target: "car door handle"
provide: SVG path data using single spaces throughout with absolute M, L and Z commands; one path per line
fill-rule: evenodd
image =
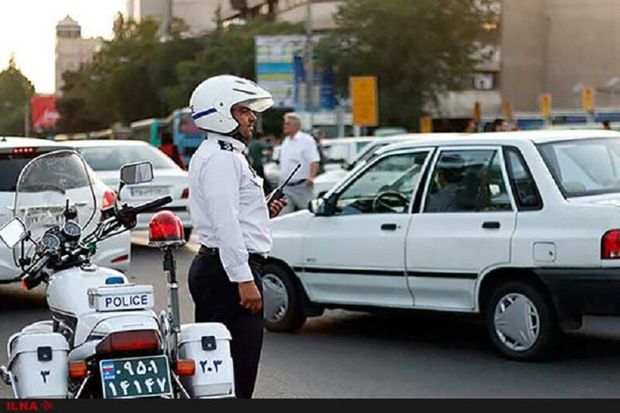
M 393 231 L 397 230 L 397 225 L 395 224 L 382 224 L 381 226 L 381 230 L 388 231 Z
M 482 228 L 489 229 L 499 229 L 501 225 L 500 226 L 500 222 L 494 221 L 487 221 L 489 222 L 485 222 L 482 224 Z

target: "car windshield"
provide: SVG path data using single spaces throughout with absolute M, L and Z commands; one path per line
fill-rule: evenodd
M 614 139 L 583 139 L 542 144 L 538 146 L 543 158 L 553 177 L 567 198 L 585 196 L 616 193 L 620 193 L 620 140 Z
M 154 169 L 178 169 L 177 165 L 159 150 L 149 145 L 120 145 L 118 146 L 103 146 L 83 147 L 77 148 L 78 152 L 82 155 L 91 168 L 96 171 L 118 171 L 122 166 L 126 164 L 144 161 L 150 161 Z
M 393 143 L 389 141 L 382 142 L 378 142 L 366 145 L 351 164 L 348 169 L 351 170 L 360 163 L 365 162 L 373 156 L 375 155 L 377 150 L 391 143 Z

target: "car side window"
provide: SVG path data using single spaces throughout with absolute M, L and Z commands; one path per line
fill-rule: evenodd
M 522 210 L 538 210 L 542 208 L 542 200 L 534 180 L 520 152 L 513 148 L 508 148 L 505 152 L 507 168 L 515 199 L 518 207 Z
M 413 198 L 413 193 L 419 182 L 424 164 L 429 152 L 425 151 L 387 156 L 379 160 L 367 169 L 337 197 L 335 205 L 335 215 L 346 215 L 366 213 L 407 213 Z
M 508 211 L 512 209 L 509 196 L 504 183 L 504 177 L 501 165 L 501 159 L 497 150 L 450 150 L 441 152 L 433 173 L 424 208 L 425 213 Z

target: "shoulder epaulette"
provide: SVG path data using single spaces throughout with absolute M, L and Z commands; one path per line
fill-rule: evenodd
M 221 149 L 226 151 L 230 151 L 232 152 L 234 148 L 232 143 L 222 140 L 218 140 L 218 144 L 219 144 Z

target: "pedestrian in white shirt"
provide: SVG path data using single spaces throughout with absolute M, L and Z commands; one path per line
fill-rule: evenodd
M 313 191 L 314 179 L 318 173 L 320 166 L 320 156 L 316 142 L 312 136 L 301 131 L 301 118 L 295 113 L 290 113 L 284 114 L 284 120 L 283 129 L 285 137 L 281 147 L 280 162 L 280 175 L 281 183 L 299 163 L 301 167 L 283 190 L 288 200 L 288 205 L 284 208 L 283 213 L 287 213 L 303 209 L 307 209 L 309 201 L 313 198 Z
M 262 180 L 251 167 L 243 153 L 246 144 L 252 137 L 253 126 L 257 118 L 255 112 L 262 112 L 273 105 L 272 95 L 251 81 L 233 76 L 225 75 L 210 78 L 201 83 L 193 92 L 189 101 L 195 125 L 207 132 L 207 136 L 192 157 L 189 168 L 190 205 L 192 222 L 201 246 L 191 265 L 189 273 L 189 287 L 195 306 L 195 322 L 222 322 L 232 334 L 231 351 L 233 360 L 236 397 L 251 399 L 257 374 L 263 336 L 261 282 L 260 278 L 263 264 L 272 244 L 268 218 L 278 215 L 287 201 L 274 201 L 268 206 L 264 197 Z

